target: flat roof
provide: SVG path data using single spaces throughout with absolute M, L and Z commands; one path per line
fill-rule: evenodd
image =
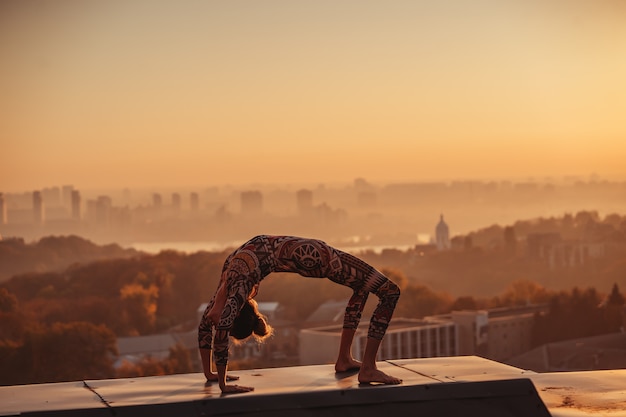
M 332 365 L 318 365 L 231 371 L 241 377 L 237 384 L 256 387 L 253 392 L 223 396 L 216 383 L 206 384 L 203 374 L 196 373 L 162 376 L 9 386 L 0 387 L 0 415 L 101 416 L 135 416 L 172 415 L 181 416 L 216 415 L 319 416 L 341 414 L 380 417 L 380 413 L 422 412 L 426 415 L 503 416 L 545 416 L 568 417 L 599 416 L 626 417 L 626 369 L 614 370 L 539 374 L 475 356 L 390 360 L 377 363 L 381 370 L 403 379 L 403 384 L 394 386 L 364 386 L 359 384 L 355 373 L 336 374 Z

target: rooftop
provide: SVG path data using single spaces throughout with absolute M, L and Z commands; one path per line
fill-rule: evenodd
M 0 387 L 0 415 L 95 416 L 150 416 L 159 415 L 196 416 L 244 415 L 279 416 L 343 415 L 376 416 L 386 413 L 438 416 L 451 415 L 476 416 L 539 416 L 572 417 L 595 416 L 626 417 L 626 369 L 582 372 L 535 373 L 474 356 L 392 360 L 378 363 L 380 369 L 403 379 L 403 384 L 396 386 L 360 386 L 356 374 L 335 374 L 332 364 L 236 371 L 230 372 L 240 376 L 239 384 L 256 387 L 253 392 L 223 396 L 216 383 L 206 385 L 202 374 L 197 373 L 163 376 Z

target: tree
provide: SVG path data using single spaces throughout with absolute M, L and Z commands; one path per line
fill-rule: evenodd
M 169 356 L 166 362 L 166 367 L 165 367 L 169 374 L 188 373 L 193 371 L 193 368 L 190 353 L 183 345 L 177 344 L 169 349 Z
M 620 292 L 617 283 L 614 284 L 610 293 L 606 299 L 601 305 L 604 312 L 604 320 L 605 320 L 608 332 L 617 332 L 624 327 L 626 319 L 625 315 L 626 311 L 625 307 L 626 301 L 624 296 Z
M 88 379 L 96 379 L 109 378 L 115 375 L 112 358 L 117 355 L 116 337 L 108 328 L 102 325 L 98 326 L 84 322 L 74 322 L 70 323 L 57 323 L 48 328 L 30 332 L 25 335 L 25 342 L 20 351 L 22 357 L 26 366 L 23 370 L 29 377 L 29 383 L 70 381 Z
M 446 295 L 436 293 L 426 286 L 418 285 L 409 285 L 403 290 L 393 317 L 420 318 L 439 313 L 448 309 L 452 302 L 450 297 Z
M 124 310 L 124 318 L 128 325 L 129 334 L 150 334 L 154 329 L 156 318 L 157 303 L 159 292 L 157 285 L 151 284 L 146 287 L 138 283 L 133 283 L 126 285 L 120 289 L 120 296 Z
M 517 280 L 512 283 L 509 286 L 500 298 L 500 301 L 503 306 L 516 306 L 540 303 L 544 303 L 549 300 L 549 295 L 546 289 L 540 285 L 534 282 L 526 280 Z
M 478 303 L 473 297 L 469 296 L 461 296 L 456 299 L 452 304 L 450 309 L 453 311 L 474 310 L 478 308 Z
M 17 306 L 18 304 L 17 299 L 14 294 L 10 293 L 6 288 L 0 288 L 0 313 L 9 313 L 13 312 L 17 310 Z

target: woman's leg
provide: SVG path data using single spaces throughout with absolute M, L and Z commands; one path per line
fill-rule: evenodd
M 343 372 L 360 369 L 361 362 L 353 358 L 351 350 L 354 337 L 359 324 L 362 312 L 369 294 L 366 292 L 355 291 L 348 303 L 344 317 L 344 324 L 343 326 L 339 352 L 335 367 L 336 372 Z
M 355 291 L 348 304 L 345 315 L 339 354 L 335 369 L 340 371 L 355 368 L 359 361 L 352 359 L 351 352 L 352 344 L 369 291 L 373 293 L 380 299 L 373 314 L 368 332 L 368 338 L 362 364 L 360 364 L 359 381 L 365 383 L 375 382 L 389 384 L 396 384 L 402 382 L 397 378 L 391 377 L 378 370 L 376 366 L 376 358 L 381 341 L 385 333 L 400 295 L 399 287 L 370 265 L 358 258 L 344 252 L 339 252 L 342 265 L 340 272 L 329 277 L 332 281 L 348 286 Z
M 362 364 L 358 378 L 360 383 L 371 383 L 398 384 L 402 382 L 401 379 L 388 375 L 377 369 L 376 362 L 379 347 L 391 319 L 394 310 L 400 295 L 399 287 L 388 279 L 375 293 L 379 298 L 379 302 L 373 314 L 368 332 L 368 336 Z

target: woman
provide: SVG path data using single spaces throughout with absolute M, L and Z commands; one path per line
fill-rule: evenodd
M 358 379 L 360 383 L 398 384 L 402 381 L 377 369 L 376 355 L 400 295 L 399 287 L 370 265 L 354 256 L 334 248 L 319 240 L 289 236 L 275 236 L 261 235 L 253 238 L 234 251 L 225 261 L 218 289 L 205 310 L 198 332 L 199 347 L 204 373 L 208 381 L 218 381 L 222 392 L 227 393 L 252 391 L 252 387 L 226 384 L 227 380 L 235 380 L 235 377 L 227 377 L 228 347 L 228 334 L 241 339 L 253 334 L 262 339 L 271 335 L 271 330 L 264 317 L 259 314 L 253 298 L 262 279 L 272 272 L 293 272 L 306 277 L 327 278 L 334 282 L 350 287 L 354 292 L 346 308 L 338 358 L 335 364 L 336 373 L 359 369 Z M 369 293 L 375 294 L 379 301 L 370 321 L 366 346 L 362 363 L 352 357 L 351 346 Z M 218 373 L 211 372 L 211 349 Z

